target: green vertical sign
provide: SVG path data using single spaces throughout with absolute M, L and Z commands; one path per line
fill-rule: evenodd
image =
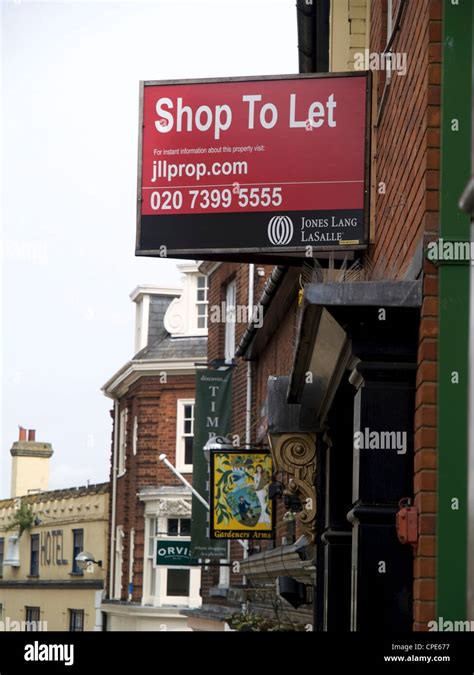
M 439 271 L 439 377 L 438 400 L 438 517 L 437 540 L 437 616 L 450 621 L 466 619 L 467 580 L 467 467 L 469 272 L 469 265 L 441 263 Z M 443 27 L 442 130 L 440 192 L 440 237 L 446 240 L 469 241 L 470 219 L 459 210 L 458 201 L 470 176 L 471 110 L 472 0 L 444 0 Z
M 209 464 L 204 454 L 203 448 L 211 437 L 229 435 L 231 428 L 231 416 L 232 368 L 225 371 L 215 370 L 198 370 L 196 377 L 193 453 L 193 486 L 204 499 L 209 503 Z M 210 559 L 222 559 L 227 557 L 227 542 L 209 539 L 209 511 L 193 494 L 192 501 L 191 548 L 193 558 Z

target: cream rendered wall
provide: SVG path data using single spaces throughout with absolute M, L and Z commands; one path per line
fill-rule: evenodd
M 108 523 L 108 493 L 95 493 L 78 496 L 66 496 L 61 499 L 47 499 L 55 493 L 45 493 L 45 499 L 31 503 L 34 516 L 42 522 L 23 533 L 19 541 L 19 567 L 3 565 L 3 576 L 0 580 L 0 601 L 3 605 L 3 621 L 7 616 L 12 621 L 25 621 L 25 606 L 39 606 L 41 611 L 40 620 L 48 622 L 48 630 L 68 630 L 68 609 L 81 609 L 85 610 L 84 630 L 94 630 L 100 617 L 97 613 L 102 597 L 102 590 L 98 588 L 85 589 L 72 587 L 67 584 L 95 581 L 95 585 L 104 584 L 106 576 Z M 95 559 L 103 561 L 103 568 L 93 564 L 91 573 L 84 571 L 83 575 L 72 574 L 73 552 L 73 529 L 84 529 L 83 548 L 92 554 Z M 38 577 L 30 578 L 31 535 L 40 534 L 40 545 L 45 544 L 47 532 L 51 543 L 50 564 L 47 563 L 47 556 L 40 551 Z M 7 507 L 0 504 L 0 535 L 5 541 L 5 557 L 9 537 L 15 534 L 15 530 L 6 531 L 6 526 L 10 523 L 15 510 L 15 504 L 9 499 Z M 41 588 L 37 584 L 44 581 L 63 583 L 63 588 Z M 8 582 L 27 582 L 28 588 L 9 587 Z M 62 536 L 55 535 L 55 555 L 53 559 L 53 541 L 52 532 L 62 531 Z M 57 564 L 58 560 L 68 562 L 64 564 Z
M 11 488 L 11 495 L 14 497 L 28 494 L 28 491 L 32 489 L 47 491 L 49 479 L 49 457 L 17 456 L 12 456 L 12 463 Z
M 40 607 L 40 621 L 48 623 L 44 628 L 48 631 L 69 631 L 69 609 L 84 610 L 84 631 L 93 631 L 96 627 L 96 591 L 92 589 L 22 589 L 0 588 L 0 595 L 3 606 L 3 623 L 7 617 L 12 621 L 26 621 L 26 606 Z M 0 632 L 3 627 L 0 623 Z
M 54 559 L 51 552 L 50 565 L 46 561 L 46 557 L 40 553 L 39 580 L 63 580 L 71 581 L 72 564 L 73 548 L 73 529 L 84 529 L 84 549 L 93 554 L 95 560 L 102 560 L 105 567 L 107 544 L 106 538 L 108 526 L 106 520 L 80 520 L 71 514 L 70 519 L 58 518 L 48 518 L 45 523 L 34 527 L 29 531 L 25 531 L 20 538 L 20 567 L 3 566 L 3 581 L 28 579 L 30 565 L 31 535 L 40 534 L 40 544 L 46 541 L 46 534 L 50 533 L 51 550 L 53 546 L 52 531 L 62 530 L 62 537 L 55 537 L 56 555 Z M 94 564 L 94 570 L 91 574 L 84 572 L 83 578 L 89 580 L 102 579 L 104 575 L 103 569 Z M 5 537 L 5 544 L 14 531 L 5 532 L 0 514 L 0 537 Z M 67 564 L 57 564 L 56 559 L 67 560 Z
M 110 609 L 107 610 L 107 631 L 144 631 L 165 632 L 169 631 L 178 632 L 189 632 L 191 629 L 187 626 L 188 616 L 171 613 L 166 609 L 161 610 L 157 609 L 152 613 L 129 608 L 125 608 L 126 612 L 122 613 L 118 610 Z
M 362 52 L 369 47 L 370 29 L 370 0 L 332 0 L 330 4 L 330 49 L 329 69 L 333 72 L 339 72 L 350 71 L 354 69 L 354 55 L 358 52 Z
M 350 30 L 348 8 L 349 0 L 332 0 L 330 4 L 330 41 L 329 70 L 333 72 L 343 72 L 348 70 L 348 63 L 350 39 Z

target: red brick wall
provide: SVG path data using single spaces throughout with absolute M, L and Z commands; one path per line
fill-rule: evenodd
M 286 375 L 290 372 L 295 344 L 297 313 L 297 289 L 295 289 L 295 298 L 294 303 L 268 343 L 259 361 L 253 362 L 251 430 L 251 443 L 259 442 L 267 445 L 264 405 L 267 395 L 267 387 L 268 377 L 272 375 Z M 209 278 L 209 304 L 218 304 L 225 300 L 225 287 L 233 278 L 237 282 L 237 304 L 248 304 L 248 265 L 223 263 Z M 233 374 L 233 389 L 232 434 L 238 435 L 242 444 L 245 440 L 247 362 L 240 358 Z M 208 348 L 208 359 L 223 358 L 225 325 L 209 323 Z M 254 304 L 258 303 L 266 281 L 274 267 L 270 265 L 257 265 L 255 269 Z M 287 526 L 282 520 L 284 509 L 283 500 L 278 500 L 277 505 L 277 523 L 276 544 L 280 546 L 282 537 L 287 534 Z M 237 543 L 231 542 L 231 560 L 240 560 L 242 556 L 242 549 Z M 217 572 L 203 575 L 203 588 L 217 582 Z M 236 345 L 246 330 L 247 324 L 236 324 Z M 238 584 L 242 582 L 239 574 L 231 574 L 231 583 Z M 263 276 L 257 275 L 257 267 L 265 271 Z M 260 547 L 265 548 L 266 543 L 257 543 Z M 211 576 L 213 580 L 212 584 L 208 581 Z M 277 478 L 284 480 L 283 476 Z
M 216 305 L 220 306 L 225 300 L 225 288 L 227 284 L 234 279 L 239 269 L 239 265 L 232 263 L 221 263 L 215 272 L 211 274 L 208 281 L 209 287 L 208 293 L 209 313 L 211 306 Z M 220 358 L 224 358 L 225 323 L 208 323 L 208 361 Z
M 386 193 L 375 192 L 373 208 L 374 220 L 374 241 L 365 258 L 374 269 L 374 278 L 402 279 L 406 276 L 420 243 L 436 237 L 438 229 L 440 138 L 441 26 L 441 0 L 419 0 L 407 3 L 401 26 L 393 45 L 393 51 L 407 54 L 407 72 L 404 76 L 393 73 L 390 86 L 386 90 L 384 108 L 375 133 L 376 143 L 372 165 L 372 177 L 375 185 L 384 184 Z M 414 562 L 414 626 L 415 630 L 426 629 L 426 623 L 435 617 L 436 469 L 436 410 L 438 293 L 436 268 L 425 262 L 416 385 L 414 497 L 419 511 L 419 543 Z M 265 399 L 268 375 L 287 374 L 292 360 L 295 311 L 293 307 L 267 347 L 254 371 L 254 395 L 252 407 L 252 432 L 254 442 L 262 421 L 262 405 Z M 370 50 L 380 53 L 386 45 L 386 0 L 373 0 L 371 10 Z M 234 432 L 242 434 L 245 417 L 245 363 L 236 368 L 234 383 Z M 219 285 L 233 274 L 237 278 L 238 294 L 246 294 L 247 266 L 222 265 L 213 276 L 211 286 L 214 297 L 219 298 Z M 210 358 L 214 358 L 223 347 L 223 332 L 218 340 L 211 327 L 209 336 Z M 376 78 L 377 99 L 380 106 L 386 78 L 382 71 Z M 394 2 L 394 17 L 399 3 Z M 284 532 L 282 527 L 278 534 L 278 540 Z
M 375 241 L 369 256 L 379 272 L 385 277 L 402 278 L 413 257 L 417 245 L 424 232 L 432 227 L 437 218 L 438 200 L 438 165 L 435 154 L 439 147 L 440 66 L 439 61 L 440 22 L 436 17 L 441 4 L 438 0 L 419 0 L 415 3 L 407 3 L 402 25 L 393 45 L 394 51 L 407 54 L 407 73 L 403 77 L 392 73 L 391 84 L 387 91 L 385 105 L 377 132 L 376 184 L 383 182 L 386 190 L 385 194 L 376 193 Z M 372 2 L 371 50 L 378 51 L 380 47 L 381 13 L 385 3 Z M 383 74 L 378 78 L 383 82 Z
M 233 279 L 236 283 L 236 302 L 240 305 L 248 305 L 249 279 L 249 264 L 223 263 L 209 277 L 209 309 L 213 305 L 221 306 L 226 296 L 226 287 Z M 246 363 L 239 359 L 233 375 L 233 399 L 232 434 L 239 435 L 242 445 L 245 441 L 246 397 L 247 367 Z M 224 358 L 225 322 L 213 323 L 209 322 L 208 329 L 208 360 Z M 273 269 L 272 265 L 256 265 L 254 277 L 254 305 L 257 305 L 267 279 Z M 236 347 L 247 329 L 247 323 L 236 323 Z M 262 277 L 257 273 L 257 269 L 264 271 Z
M 294 356 L 297 322 L 297 291 L 295 287 L 295 299 L 293 305 L 288 310 L 283 320 L 271 338 L 254 368 L 255 405 L 253 409 L 252 426 L 252 437 L 257 440 L 267 445 L 266 428 L 266 411 L 264 407 L 267 396 L 268 380 L 269 376 L 288 375 L 291 369 Z M 283 520 L 283 516 L 286 510 L 282 499 L 278 499 L 274 503 L 276 507 L 276 521 L 275 546 L 282 545 L 282 537 L 287 536 L 287 525 Z M 288 476 L 278 473 L 275 480 L 281 481 L 286 487 L 288 483 Z M 262 543 L 262 550 L 267 546 Z M 265 411 L 265 415 L 261 414 Z
M 264 422 L 259 415 L 267 396 L 267 390 L 268 378 L 272 375 L 288 375 L 291 370 L 293 360 L 296 337 L 297 315 L 297 289 L 295 289 L 295 298 L 284 319 L 266 346 L 255 368 L 255 391 L 256 395 L 255 416 L 252 426 L 255 433 Z
M 108 597 L 111 596 L 112 585 L 110 559 L 111 551 L 111 534 L 110 530 L 112 521 L 112 515 L 113 501 L 112 496 L 113 474 L 113 452 L 115 428 L 115 419 L 114 406 L 110 411 L 110 416 L 112 421 L 111 428 L 111 445 L 110 460 L 109 464 L 110 468 L 110 489 L 109 510 L 108 517 L 109 529 L 107 545 L 107 568 L 106 591 Z
M 427 630 L 427 622 L 435 618 L 436 566 L 436 523 L 437 449 L 436 435 L 437 419 L 437 345 L 438 323 L 438 278 L 435 267 L 425 261 L 425 274 L 423 282 L 423 301 L 421 317 L 417 380 L 415 423 L 415 471 L 414 484 L 415 504 L 419 511 L 419 537 L 414 566 L 414 630 Z
M 140 602 L 142 598 L 144 542 L 144 504 L 135 496 L 141 489 L 148 486 L 181 485 L 180 481 L 171 472 L 158 458 L 161 453 L 165 453 L 171 463 L 175 464 L 177 400 L 181 398 L 194 398 L 195 386 L 194 375 L 168 375 L 167 384 L 160 383 L 158 374 L 156 377 L 143 377 L 131 387 L 127 396 L 120 400 L 120 411 L 128 407 L 126 459 L 125 463 L 126 471 L 124 475 L 117 479 L 116 508 L 116 526 L 123 526 L 122 599 L 127 599 L 128 591 L 130 544 L 130 530 L 135 527 L 133 577 L 133 601 Z M 133 456 L 132 447 L 133 421 L 136 414 L 138 418 L 137 454 Z M 188 474 L 186 478 L 192 483 L 192 476 Z
M 407 53 L 407 75 L 393 74 L 376 137 L 375 184 L 385 183 L 386 194 L 376 194 L 374 235 L 375 241 L 368 255 L 375 267 L 378 277 L 403 279 L 420 242 L 435 238 L 438 230 L 440 139 L 441 27 L 442 9 L 441 0 L 419 0 L 407 3 L 401 27 L 392 48 L 396 52 Z M 436 418 L 438 295 L 436 268 L 425 262 L 418 358 L 415 428 L 415 465 L 414 486 L 415 504 L 419 510 L 419 541 L 414 564 L 414 630 L 426 629 L 426 622 L 435 618 L 436 470 L 437 463 L 436 442 Z M 386 20 L 382 15 L 386 8 L 386 1 L 373 1 L 371 12 L 371 51 L 380 51 L 385 39 Z M 381 74 L 378 90 L 379 105 L 385 79 Z M 394 2 L 394 16 L 398 8 Z
M 213 305 L 219 305 L 225 301 L 227 283 L 236 280 L 236 304 L 248 305 L 249 277 L 249 264 L 223 263 L 209 277 L 209 309 Z M 239 436 L 240 444 L 244 445 L 245 437 L 247 374 L 247 364 L 240 358 L 233 374 L 232 417 L 232 435 Z M 225 323 L 208 323 L 208 361 L 224 358 Z M 264 288 L 265 283 L 273 269 L 273 265 L 256 265 L 254 269 L 254 305 L 257 305 Z M 217 584 L 218 578 L 218 568 L 202 574 L 201 586 L 204 600 L 208 602 L 209 589 Z M 252 411 L 252 442 L 255 441 L 256 412 L 260 409 L 254 382 L 253 390 Z M 242 547 L 236 542 L 230 542 L 230 560 L 234 561 L 242 559 Z M 247 329 L 247 323 L 236 323 L 236 347 Z M 242 583 L 242 577 L 231 570 L 231 585 L 238 585 Z M 212 602 L 218 604 L 219 600 L 213 597 Z M 261 276 L 257 270 L 262 270 Z

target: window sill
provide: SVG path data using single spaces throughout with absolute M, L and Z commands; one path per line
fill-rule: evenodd
M 185 333 L 179 335 L 179 337 L 207 337 L 208 333 L 208 328 L 204 328 L 194 327 L 195 328 L 190 328 L 184 332 Z
M 38 574 L 36 575 L 27 575 L 27 578 L 30 579 L 39 579 L 40 577 L 40 575 Z
M 177 465 L 176 468 L 180 473 L 185 474 L 192 474 L 193 472 L 193 465 Z
M 84 573 L 82 572 L 71 572 L 70 571 L 69 576 L 74 577 L 83 577 L 84 575 Z
M 220 587 L 218 586 L 214 586 L 209 589 L 209 596 L 212 597 L 218 597 L 227 598 L 229 590 L 229 588 Z

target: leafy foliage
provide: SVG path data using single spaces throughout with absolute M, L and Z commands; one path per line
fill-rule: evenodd
M 282 632 L 302 630 L 304 628 L 299 628 L 290 623 L 283 623 L 277 619 L 273 619 L 268 617 L 251 612 L 246 613 L 236 613 L 227 619 L 227 623 L 235 630 L 249 632 Z
M 14 529 L 18 529 L 20 538 L 24 530 L 28 530 L 32 527 L 34 520 L 34 515 L 30 504 L 22 500 L 18 509 L 14 514 L 12 519 L 5 529 L 8 531 Z
M 221 474 L 217 482 L 216 501 L 215 508 L 217 519 L 217 523 L 222 523 L 224 519 L 227 523 L 232 517 L 232 513 L 226 506 L 226 502 L 221 501 L 221 495 L 227 495 L 233 488 L 232 469 L 223 470 L 221 469 L 217 469 L 217 473 Z M 231 465 L 227 460 L 221 463 L 223 464 Z

